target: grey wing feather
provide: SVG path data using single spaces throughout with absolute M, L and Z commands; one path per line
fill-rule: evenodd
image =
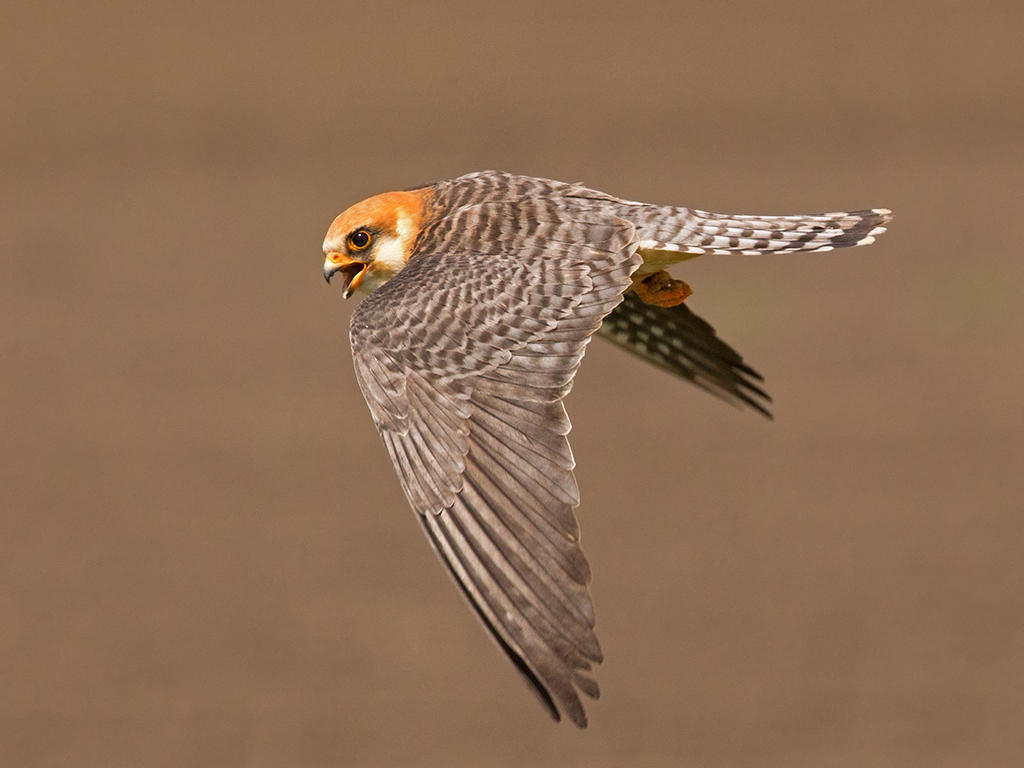
M 622 297 L 639 262 L 631 223 L 544 201 L 522 200 L 459 208 L 447 229 L 464 240 L 445 253 L 417 254 L 400 274 L 366 298 L 353 315 L 351 335 L 357 378 L 408 497 L 429 538 L 482 620 L 557 719 L 562 712 L 582 728 L 587 719 L 578 693 L 597 697 L 598 687 L 587 673 L 603 657 L 594 631 L 594 612 L 588 589 L 590 571 L 579 543 L 579 527 L 573 511 L 579 497 L 567 438 L 569 423 L 562 405 L 591 335 Z M 489 232 L 488 237 L 465 243 L 466 232 Z
M 606 318 L 599 332 L 602 337 L 626 349 L 653 364 L 692 382 L 703 389 L 728 401 L 745 404 L 770 418 L 768 407 L 771 399 L 760 385 L 762 377 L 745 363 L 736 351 L 717 336 L 713 327 L 694 313 L 684 303 L 669 309 L 647 304 L 632 293 L 628 293 L 620 304 Z

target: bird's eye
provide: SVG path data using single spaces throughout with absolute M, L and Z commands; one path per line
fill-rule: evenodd
M 352 233 L 348 237 L 348 244 L 350 249 L 354 251 L 362 251 L 368 247 L 372 239 L 370 233 L 364 229 L 359 229 Z

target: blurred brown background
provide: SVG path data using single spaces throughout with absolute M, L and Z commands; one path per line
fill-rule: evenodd
M 429 3 L 151 4 L 23 4 L 4 10 L 0 182 L 0 418 L 0 764 L 7 766 L 625 766 L 1011 766 L 1024 761 L 1024 460 L 1021 192 L 1024 113 L 1021 3 Z M 351 305 L 322 283 L 320 241 L 333 215 L 366 195 L 490 167 L 587 183 L 628 198 L 745 212 L 797 212 L 886 205 L 898 213 L 891 232 L 869 249 L 777 258 L 704 258 L 676 271 L 696 287 L 690 303 L 765 376 L 776 401 L 774 424 L 727 406 L 596 341 L 569 402 L 605 662 L 588 732 L 553 725 L 472 617 L 415 525 L 353 380 L 346 336 Z

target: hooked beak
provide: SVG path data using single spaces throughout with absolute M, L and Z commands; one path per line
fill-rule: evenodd
M 341 272 L 343 281 L 342 290 L 342 295 L 346 300 L 357 290 L 362 280 L 368 265 L 366 263 L 337 252 L 331 252 L 326 255 L 323 267 L 324 279 L 329 283 L 334 274 Z

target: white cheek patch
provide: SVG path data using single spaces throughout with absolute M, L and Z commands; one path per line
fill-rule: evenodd
M 399 214 L 395 224 L 395 231 L 398 236 L 380 235 L 375 249 L 372 269 L 368 270 L 367 279 L 364 283 L 370 289 L 374 288 L 385 282 L 399 272 L 406 264 L 408 252 L 417 233 L 414 223 L 410 217 Z
M 383 275 L 392 276 L 405 266 L 405 248 L 401 239 L 388 236 L 382 236 L 379 241 L 374 256 L 374 269 Z
M 369 293 L 384 284 L 405 266 L 404 247 L 399 239 L 389 235 L 378 235 L 375 246 L 372 260 L 358 288 L 360 292 Z
M 409 216 L 405 215 L 399 214 L 395 227 L 398 238 L 404 249 L 410 246 L 417 233 L 412 220 Z

